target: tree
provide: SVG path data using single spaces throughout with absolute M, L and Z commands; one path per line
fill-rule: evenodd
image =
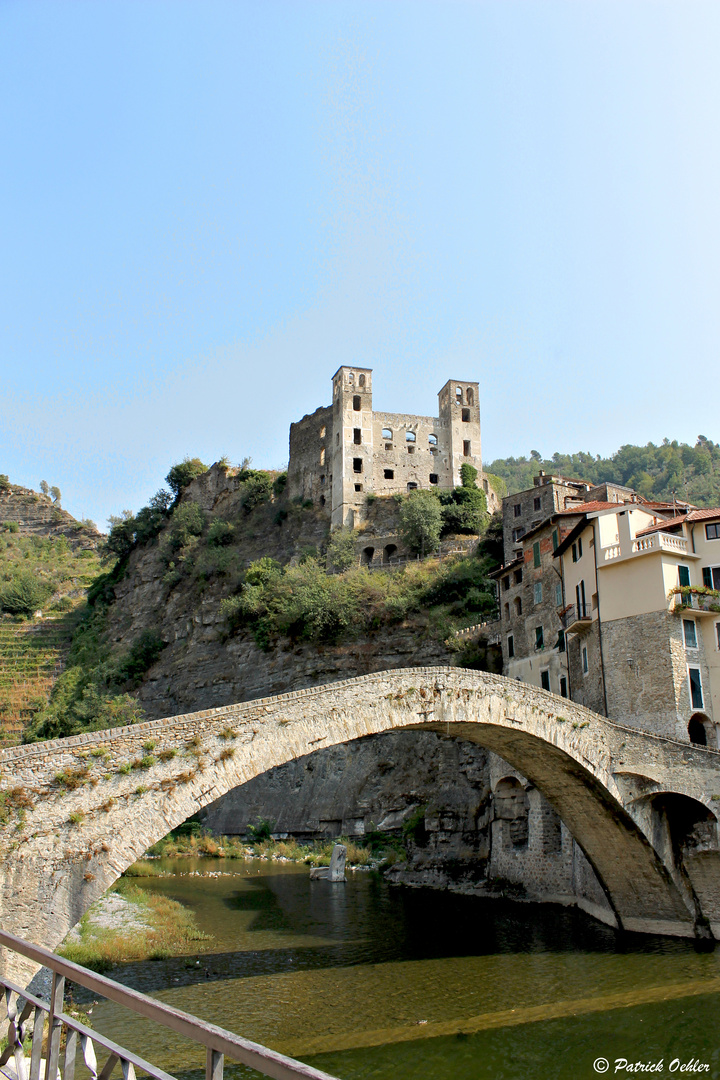
M 50 494 L 52 498 L 54 503 L 59 507 L 61 500 L 61 492 L 58 486 L 51 486 L 50 489 Z
M 192 458 L 186 457 L 182 462 L 174 464 L 165 478 L 174 495 L 175 503 L 179 500 L 181 493 L 193 480 L 207 471 L 208 467 L 198 458 Z
M 46 480 L 41 480 L 39 487 L 41 492 L 46 496 L 49 496 L 50 488 Z
M 461 466 L 461 486 L 452 490 L 441 494 L 440 499 L 442 505 L 444 522 L 443 533 L 458 533 L 481 534 L 488 520 L 486 495 L 476 485 L 477 470 L 467 462 Z
M 420 490 L 411 493 L 402 503 L 399 513 L 399 532 L 406 546 L 413 552 L 423 557 L 425 553 L 433 551 L 437 548 L 440 538 L 443 521 L 442 507 L 438 498 L 433 492 Z
M 356 563 L 356 536 L 353 529 L 342 528 L 332 533 L 327 548 L 327 559 L 330 566 L 337 572 L 344 572 Z

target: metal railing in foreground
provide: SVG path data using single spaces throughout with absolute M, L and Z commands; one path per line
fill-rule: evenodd
M 44 966 L 52 971 L 50 1002 L 46 1003 L 0 974 L 0 982 L 4 995 L 8 1028 L 8 1046 L 0 1055 L 0 1074 L 23 1080 L 57 1080 L 61 1068 L 63 1080 L 74 1080 L 78 1044 L 91 1080 L 108 1080 L 118 1064 L 124 1080 L 135 1080 L 136 1070 L 140 1069 L 156 1080 L 174 1080 L 170 1075 L 137 1055 L 119 1046 L 63 1011 L 66 978 L 206 1048 L 206 1080 L 222 1080 L 225 1057 L 248 1066 L 275 1080 L 336 1080 L 328 1074 L 164 1004 L 4 931 L 0 930 L 0 946 Z M 29 1038 L 31 1042 L 29 1061 L 23 1047 Z M 98 1053 L 108 1055 L 103 1065 L 98 1064 Z M 63 1033 L 66 1041 L 60 1062 Z M 46 1055 L 42 1058 L 44 1038 L 46 1043 Z M 14 1072 L 6 1068 L 12 1059 Z

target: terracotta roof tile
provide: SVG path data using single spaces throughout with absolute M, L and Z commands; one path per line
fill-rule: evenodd
M 558 515 L 583 514 L 600 510 L 615 508 L 628 505 L 620 503 L 599 501 L 592 501 L 594 502 L 580 503 L 575 506 L 558 512 Z
M 682 524 L 686 520 L 686 516 L 682 515 L 667 519 L 656 524 L 639 531 L 635 536 L 640 537 L 656 532 L 665 531 L 670 528 L 676 527 Z
M 709 520 L 715 518 L 720 518 L 720 507 L 712 508 L 692 510 L 687 516 L 687 521 L 692 521 Z

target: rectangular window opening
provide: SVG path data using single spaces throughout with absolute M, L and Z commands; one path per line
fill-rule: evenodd
M 361 398 L 358 394 L 353 397 L 353 411 L 361 411 Z
M 467 457 L 471 456 L 471 440 L 463 440 L 463 456 Z
M 514 646 L 514 638 L 512 634 L 507 637 L 507 643 L 508 657 L 512 659 L 515 655 Z
M 588 655 L 587 647 L 583 646 L 582 651 L 582 668 L 583 674 L 587 674 L 589 670 Z
M 355 445 L 360 445 L 362 442 L 362 430 L 357 428 L 353 429 L 353 441 Z
M 720 539 L 720 524 L 716 523 L 711 524 L 707 524 L 705 527 L 706 535 L 707 540 L 714 539 Z
M 560 676 L 560 695 L 564 698 L 568 698 L 567 678 L 564 676 Z
M 356 473 L 363 473 L 363 462 L 362 458 L 353 458 L 353 471 Z
M 550 689 L 550 680 L 549 669 L 541 670 L 541 686 L 544 690 L 549 691 Z
M 703 709 L 704 705 L 702 688 L 701 673 L 699 668 L 689 667 L 688 672 L 691 700 L 693 709 Z
M 462 422 L 470 422 L 470 408 L 462 408 Z
M 542 626 L 535 627 L 535 649 L 539 650 L 543 649 L 544 645 L 544 632 Z
M 429 479 L 430 484 L 433 485 L 437 485 L 438 483 L 438 474 L 430 474 Z
M 535 569 L 541 567 L 540 544 L 538 541 L 533 544 L 533 561 Z
M 685 648 L 697 649 L 698 645 L 696 626 L 695 620 L 683 619 L 683 628 Z
M 538 604 L 542 603 L 542 583 L 537 581 L 534 585 L 534 604 L 538 605 Z
M 519 568 L 514 571 L 514 584 L 518 584 L 522 583 L 523 578 L 523 574 L 522 569 Z
M 513 511 L 514 513 L 514 517 L 518 517 L 521 516 L 521 504 L 514 504 Z
M 390 469 L 384 469 L 384 478 L 390 480 L 394 479 L 394 470 Z

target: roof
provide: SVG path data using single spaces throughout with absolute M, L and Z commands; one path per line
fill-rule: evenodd
M 524 563 L 524 556 L 520 556 L 509 563 L 498 568 L 488 574 L 488 577 L 493 578 L 499 578 L 514 567 Z
M 631 504 L 601 501 L 591 501 L 593 502 L 579 503 L 577 506 L 560 511 L 557 511 L 558 515 L 583 514 L 608 509 L 616 509 L 622 506 L 633 505 Z
M 666 519 L 637 532 L 636 536 L 640 537 L 657 532 L 666 531 L 670 529 L 677 528 L 686 520 L 686 516 L 683 515 L 672 518 Z
M 687 521 L 693 521 L 710 520 L 716 518 L 720 518 L 720 507 L 715 508 L 699 509 L 690 511 L 687 516 Z

